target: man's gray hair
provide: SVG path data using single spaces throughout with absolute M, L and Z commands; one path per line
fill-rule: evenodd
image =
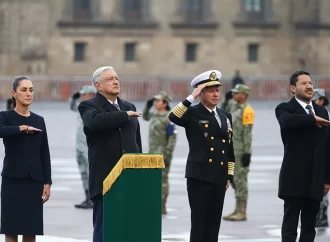
M 98 68 L 93 74 L 92 79 L 92 83 L 93 85 L 97 82 L 99 81 L 101 73 L 105 71 L 106 70 L 114 70 L 114 68 L 110 66 L 105 66 Z

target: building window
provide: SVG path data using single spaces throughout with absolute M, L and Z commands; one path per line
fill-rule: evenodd
M 142 0 L 123 0 L 124 2 L 124 16 L 126 20 L 138 20 L 142 19 Z
M 301 70 L 306 69 L 306 60 L 304 58 L 300 58 L 299 61 L 300 68 Z
M 186 45 L 186 62 L 195 62 L 196 60 L 197 44 L 193 43 L 189 43 L 187 44 Z
M 26 70 L 27 74 L 32 74 L 32 69 L 31 65 L 27 65 Z
M 37 65 L 36 70 L 36 71 L 39 75 L 41 73 L 41 69 L 40 65 Z
M 204 1 L 202 0 L 184 0 L 184 15 L 185 21 L 201 21 L 203 20 L 204 4 L 203 5 Z
M 126 43 L 125 46 L 125 61 L 128 62 L 135 61 L 135 55 L 136 43 Z
M 86 43 L 75 43 L 75 47 L 74 60 L 76 62 L 81 62 L 85 60 L 86 48 Z
M 244 0 L 244 8 L 247 15 L 247 17 L 249 21 L 262 21 L 264 18 L 264 0 Z
M 87 20 L 91 18 L 91 0 L 74 0 L 74 19 L 77 20 Z
M 248 61 L 251 62 L 258 62 L 258 56 L 259 44 L 249 44 L 248 47 Z

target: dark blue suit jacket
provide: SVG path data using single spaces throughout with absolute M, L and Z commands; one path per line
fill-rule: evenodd
M 22 179 L 28 177 L 29 175 L 36 180 L 44 182 L 44 184 L 52 184 L 51 175 L 51 165 L 47 134 L 44 118 L 32 112 L 29 117 L 22 116 L 13 110 L 9 111 L 4 111 L 0 112 L 0 139 L 2 137 L 5 148 L 5 153 L 2 175 L 8 177 Z M 36 132 L 33 134 L 20 131 L 19 126 L 28 125 L 42 130 L 42 132 Z
M 221 129 L 214 115 L 212 114 L 200 103 L 194 106 L 186 99 L 174 108 L 169 115 L 169 119 L 174 123 L 185 128 L 187 138 L 189 145 L 189 152 L 187 160 L 185 178 L 192 178 L 220 185 L 225 185 L 229 179 L 232 182 L 235 159 L 232 138 L 232 119 L 231 114 L 221 109 L 217 108 L 217 112 L 221 119 Z M 179 108 L 184 107 L 185 111 Z
M 291 197 L 307 198 L 319 200 L 322 200 L 323 196 L 324 184 L 330 184 L 330 144 L 329 127 L 317 128 L 314 115 L 308 115 L 302 106 L 293 97 L 290 101 L 279 104 L 275 109 L 275 113 L 280 126 L 282 140 L 284 148 L 284 155 L 279 177 L 279 183 L 278 194 L 279 198 L 284 199 Z M 324 119 L 329 120 L 329 116 L 327 110 L 323 107 L 313 103 L 313 108 L 316 115 Z

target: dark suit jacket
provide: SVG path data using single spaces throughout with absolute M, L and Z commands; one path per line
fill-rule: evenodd
M 2 176 L 21 179 L 28 177 L 30 175 L 33 179 L 44 182 L 44 184 L 52 184 L 51 175 L 51 165 L 46 126 L 43 117 L 40 116 L 32 112 L 28 118 L 20 115 L 13 110 L 0 112 L 0 139 L 2 137 L 5 148 L 5 154 L 2 173 Z M 33 134 L 26 134 L 26 132 L 21 132 L 19 128 L 22 125 L 28 125 L 42 130 L 42 132 L 36 132 Z
M 217 108 L 217 112 L 221 118 L 221 129 L 214 115 L 207 110 L 201 103 L 195 106 L 190 107 L 191 103 L 187 100 L 185 100 L 176 106 L 169 115 L 169 119 L 174 123 L 185 128 L 187 137 L 189 144 L 189 152 L 186 167 L 186 178 L 193 178 L 216 184 L 224 184 L 228 180 L 232 180 L 233 178 L 232 172 L 233 172 L 235 160 L 232 139 L 232 125 L 231 114 L 221 109 Z M 228 125 L 228 119 L 230 124 Z
M 128 117 L 127 111 L 136 111 L 136 107 L 132 104 L 119 98 L 117 98 L 121 111 L 119 111 L 102 95 L 97 93 L 95 97 L 87 100 L 80 103 L 78 108 L 84 124 L 84 132 L 86 136 L 88 148 L 88 153 L 90 176 L 89 180 L 90 194 L 91 198 L 102 193 L 103 185 L 103 181 L 120 159 L 124 153 L 142 153 L 142 148 L 139 123 L 137 117 Z
M 315 124 L 315 119 L 313 115 L 308 115 L 302 106 L 298 103 L 296 99 L 292 98 L 289 102 L 279 104 L 276 108 L 275 111 L 281 130 L 281 135 L 284 147 L 284 155 L 279 178 L 279 188 L 278 195 L 282 200 L 286 197 L 300 197 L 321 200 L 323 196 L 324 183 L 330 184 L 330 164 L 329 127 L 318 128 Z M 316 115 L 329 121 L 329 116 L 327 110 L 323 107 L 313 103 L 313 107 Z

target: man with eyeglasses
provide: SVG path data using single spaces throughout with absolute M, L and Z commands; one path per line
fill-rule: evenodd
M 280 199 L 284 200 L 284 214 L 282 226 L 282 242 L 292 242 L 296 241 L 299 216 L 301 216 L 301 224 L 300 241 L 312 242 L 315 238 L 315 230 L 316 216 L 319 210 L 320 203 L 324 195 L 329 191 L 330 185 L 330 161 L 329 116 L 327 110 L 323 107 L 312 102 L 313 93 L 313 85 L 309 73 L 304 71 L 297 71 L 290 77 L 290 89 L 294 96 L 289 102 L 283 102 L 276 107 L 275 111 L 280 127 L 282 140 L 284 147 L 284 155 L 279 177 L 279 186 L 278 195 Z

